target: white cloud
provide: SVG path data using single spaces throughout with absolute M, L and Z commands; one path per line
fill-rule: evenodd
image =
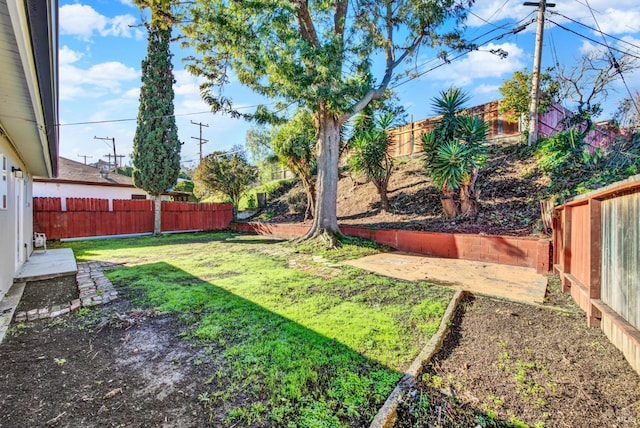
M 110 36 L 141 39 L 144 34 L 139 28 L 133 28 L 129 25 L 135 25 L 137 21 L 135 17 L 131 15 L 121 15 L 111 18 L 104 16 L 88 5 L 76 4 L 65 5 L 60 8 L 60 34 L 75 36 L 82 40 L 88 41 L 96 34 L 103 36 Z
M 491 43 L 478 50 L 470 53 L 462 59 L 443 66 L 425 75 L 427 79 L 447 82 L 447 85 L 464 86 L 471 84 L 475 79 L 494 78 L 499 78 L 525 67 L 522 61 L 524 55 L 522 49 L 513 43 L 504 43 L 498 45 Z M 508 56 L 503 59 L 488 51 L 501 49 L 508 52 Z
M 499 91 L 500 85 L 495 85 L 481 84 L 476 86 L 475 85 L 473 92 L 475 94 L 491 94 L 496 93 Z
M 71 64 L 77 61 L 83 57 L 82 53 L 74 51 L 65 45 L 59 50 L 59 61 L 60 65 L 64 65 Z
M 589 4 L 594 12 L 583 2 L 556 2 L 556 6 L 548 9 L 547 18 L 562 24 L 570 23 L 569 19 L 563 17 L 562 15 L 577 21 L 594 29 L 600 26 L 601 31 L 612 35 L 640 33 L 640 3 L 636 0 L 620 0 L 615 2 L 613 7 L 611 0 L 591 0 Z M 468 24 L 471 28 L 485 25 L 487 21 L 494 23 L 502 19 L 519 20 L 536 16 L 537 7 L 522 6 L 522 1 L 516 0 L 491 0 L 493 1 L 477 2 L 471 9 L 474 15 L 469 15 Z M 583 27 L 580 32 L 594 33 Z M 528 31 L 535 31 L 535 26 L 529 26 Z
M 106 94 L 119 94 L 122 90 L 122 84 L 139 78 L 139 73 L 135 69 L 115 61 L 100 63 L 93 65 L 86 70 L 74 64 L 82 57 L 81 53 L 72 50 L 64 45 L 60 51 L 60 98 L 63 100 L 69 100 L 80 96 L 91 97 L 95 97 Z

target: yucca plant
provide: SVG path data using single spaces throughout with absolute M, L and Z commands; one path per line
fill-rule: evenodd
M 476 116 L 461 114 L 462 109 L 470 97 L 457 87 L 441 92 L 440 97 L 433 100 L 432 105 L 441 118 L 434 130 L 421 136 L 424 154 L 424 164 L 435 185 L 439 186 L 442 192 L 442 203 L 445 217 L 453 218 L 461 214 L 467 217 L 475 217 L 479 209 L 478 199 L 479 193 L 475 186 L 479 169 L 486 159 L 484 143 L 488 134 L 488 124 Z M 458 190 L 460 194 L 459 201 L 454 198 Z
M 381 211 L 389 211 L 390 208 L 387 194 L 388 190 L 388 185 L 393 169 L 393 159 L 389 154 L 389 147 L 392 142 L 386 130 L 392 125 L 394 118 L 392 114 L 388 113 L 374 119 L 373 123 L 366 129 L 360 130 L 354 137 L 351 144 L 351 154 L 349 158 L 349 165 L 352 170 L 363 174 L 373 183 L 380 197 L 381 207 Z

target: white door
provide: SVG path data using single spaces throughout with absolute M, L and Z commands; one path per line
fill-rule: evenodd
M 26 255 L 24 239 L 24 185 L 24 178 L 14 178 L 14 188 L 16 213 L 16 271 L 24 263 Z

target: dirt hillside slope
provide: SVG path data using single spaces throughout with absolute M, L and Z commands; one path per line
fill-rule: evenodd
M 522 146 L 517 143 L 494 143 L 490 148 L 487 163 L 480 173 L 477 186 L 481 189 L 481 210 L 476 220 L 445 220 L 442 214 L 438 190 L 432 184 L 423 167 L 423 163 L 420 157 L 396 159 L 396 168 L 390 180 L 389 195 L 392 212 L 386 213 L 380 212 L 379 198 L 374 186 L 362 178 L 345 171 L 338 184 L 338 219 L 341 224 L 358 225 L 375 228 L 389 228 L 445 232 L 478 233 L 519 236 L 541 235 L 543 230 L 540 219 L 539 198 L 545 184 L 544 178 L 535 166 L 535 160 L 529 155 L 523 155 Z M 299 186 L 295 186 L 287 193 L 273 200 L 256 220 L 271 222 L 303 222 L 304 194 Z

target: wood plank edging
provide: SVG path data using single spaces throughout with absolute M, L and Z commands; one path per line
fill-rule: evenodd
M 404 391 L 415 383 L 417 379 L 424 367 L 440 349 L 446 337 L 449 332 L 452 321 L 459 303 L 468 293 L 463 290 L 458 290 L 453 297 L 449 304 L 441 321 L 439 329 L 431 338 L 406 371 L 405 374 L 391 393 L 371 423 L 370 428 L 388 428 L 392 426 L 395 421 L 399 399 Z

